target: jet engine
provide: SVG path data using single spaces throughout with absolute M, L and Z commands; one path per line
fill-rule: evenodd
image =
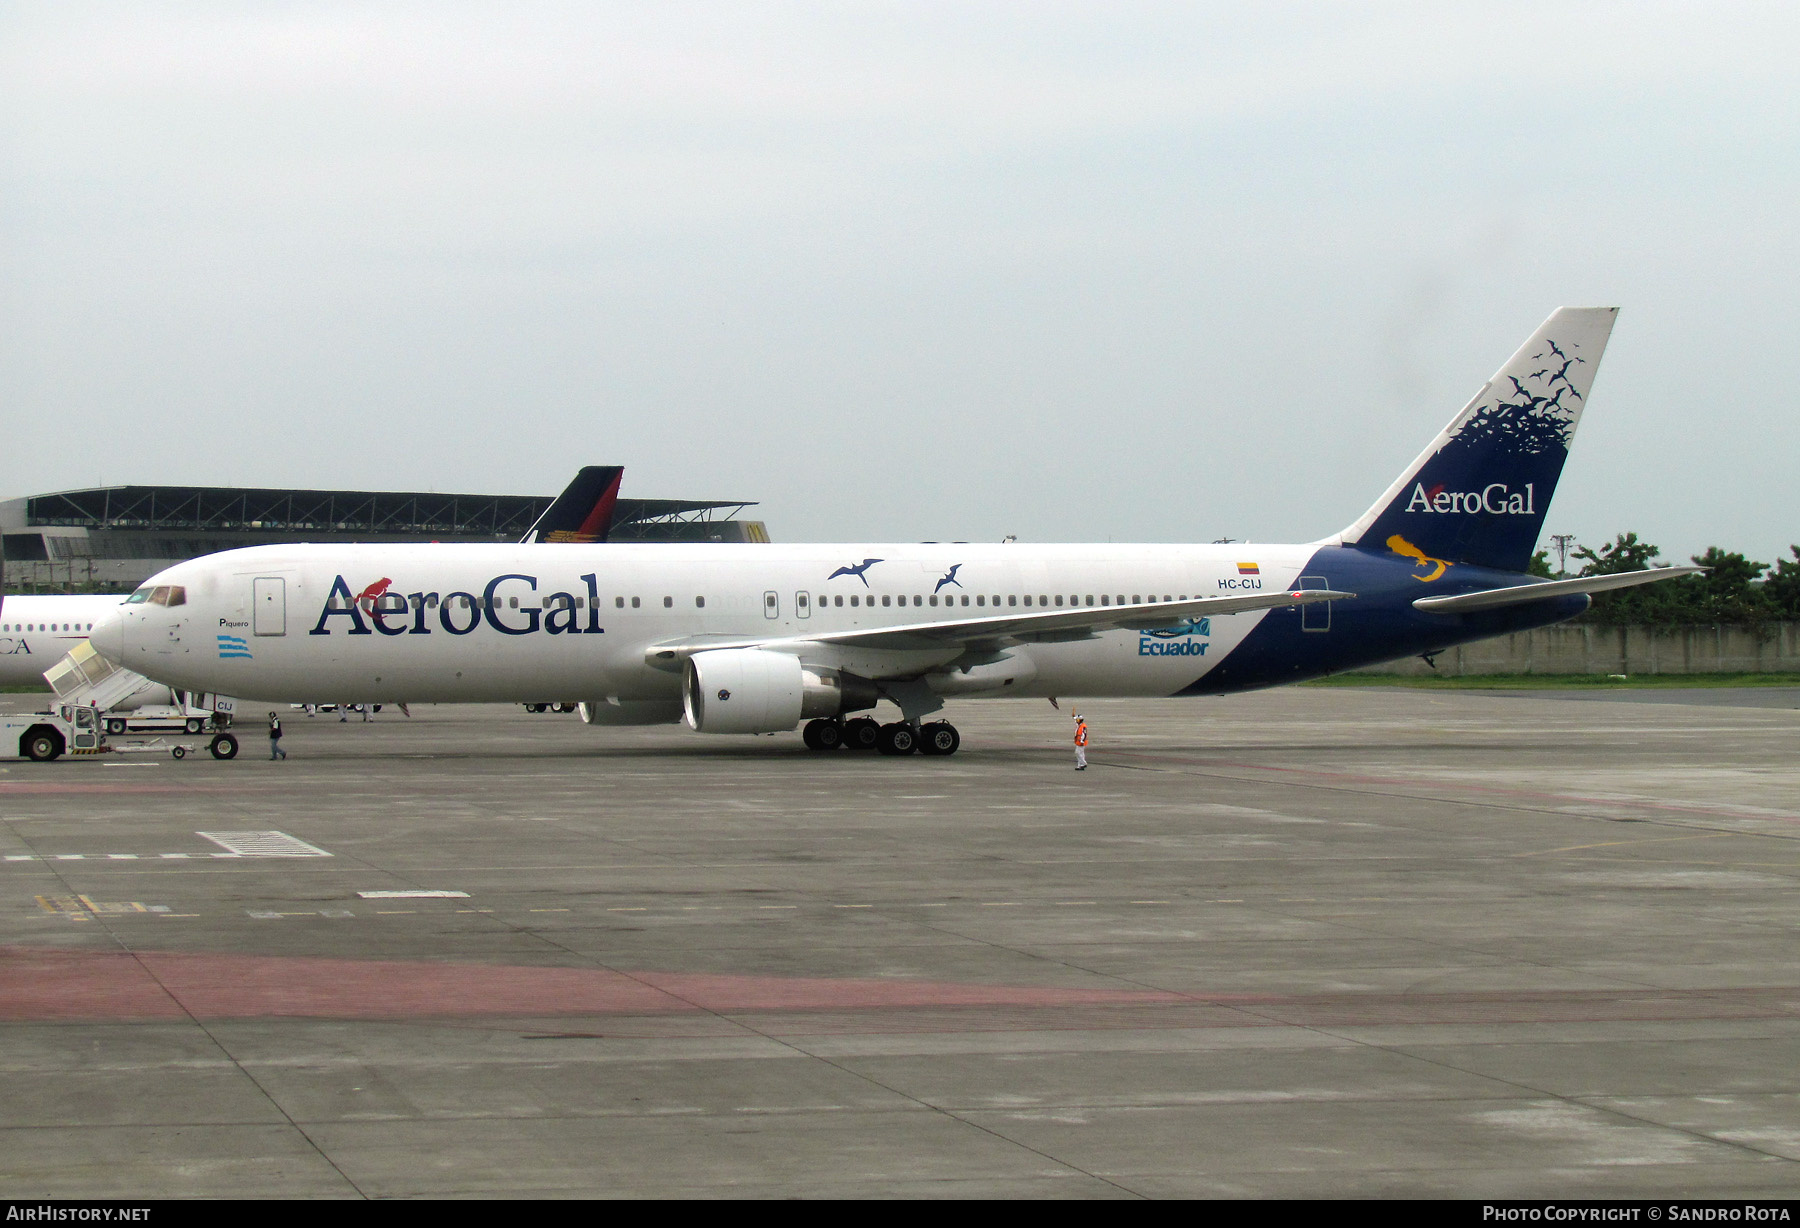
M 718 649 L 694 654 L 684 664 L 683 697 L 685 720 L 690 727 L 700 732 L 749 734 L 792 731 L 802 719 L 839 717 L 843 712 L 873 708 L 880 692 L 872 681 L 835 670 L 805 664 L 796 656 L 763 649 Z

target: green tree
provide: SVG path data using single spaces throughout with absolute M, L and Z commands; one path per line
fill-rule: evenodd
M 1762 588 L 1771 608 L 1774 617 L 1782 619 L 1800 619 L 1800 545 L 1789 547 L 1794 558 L 1780 560 L 1768 574 Z
M 1693 562 L 1708 569 L 1704 574 L 1686 577 L 1672 583 L 1685 587 L 1693 623 L 1721 623 L 1755 626 L 1767 621 L 1776 613 L 1765 586 L 1757 582 L 1769 565 L 1752 560 L 1741 554 L 1710 546 L 1704 554 L 1693 557 Z
M 1582 577 L 1617 574 L 1632 571 L 1647 570 L 1659 564 L 1660 549 L 1655 545 L 1640 541 L 1635 531 L 1618 534 L 1615 541 L 1601 547 L 1598 551 L 1586 546 L 1578 546 L 1573 552 L 1573 558 L 1585 561 L 1577 575 Z
M 1549 552 L 1547 548 L 1536 552 L 1532 557 L 1526 569 L 1526 574 L 1537 577 L 1548 579 L 1555 578 L 1555 573 L 1549 562 Z

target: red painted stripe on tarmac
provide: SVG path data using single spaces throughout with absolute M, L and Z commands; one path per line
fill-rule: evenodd
M 0 783 L 0 795 L 9 794 L 125 794 L 148 793 L 191 793 L 212 791 L 187 785 L 132 784 L 123 782 L 116 784 L 86 783 L 15 782 Z
M 1181 995 L 1155 992 L 975 985 L 937 982 L 664 973 L 626 973 L 597 969 L 182 953 L 50 952 L 0 947 L 0 1019 L 19 1020 L 305 1017 L 384 1019 L 443 1017 L 800 1010 L 860 1010 L 911 1007 L 1141 1005 L 1186 1001 Z

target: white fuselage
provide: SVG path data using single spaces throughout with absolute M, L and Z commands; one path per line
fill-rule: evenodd
M 0 600 L 0 686 L 46 686 L 43 674 L 72 649 L 86 640 L 93 623 L 105 612 L 117 607 L 124 598 L 117 595 L 9 595 Z
M 547 545 L 274 545 L 227 552 L 180 564 L 148 581 L 144 591 L 180 591 L 178 606 L 142 600 L 123 606 L 118 644 L 96 637 L 95 646 L 122 665 L 177 687 L 283 702 L 370 700 L 449 702 L 679 699 L 680 671 L 653 661 L 653 645 L 677 639 L 814 635 L 1075 607 L 1283 590 L 1294 583 L 1314 546 L 925 544 L 915 545 L 625 544 Z M 809 661 L 869 677 L 924 676 L 940 695 L 1167 696 L 1191 684 L 1241 641 L 1265 614 L 1255 611 L 1209 618 L 1177 633 L 1106 632 L 1073 642 L 1014 644 L 992 661 L 973 663 L 960 647 L 821 645 L 806 652 Z

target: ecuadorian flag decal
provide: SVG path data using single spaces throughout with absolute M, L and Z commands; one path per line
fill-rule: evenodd
M 245 659 L 253 659 L 247 640 L 241 637 L 221 633 L 217 635 L 218 656 L 222 659 L 238 658 Z
M 1256 576 L 1260 575 L 1260 569 L 1258 564 L 1254 562 L 1237 562 L 1237 568 L 1238 574 L 1242 576 Z

